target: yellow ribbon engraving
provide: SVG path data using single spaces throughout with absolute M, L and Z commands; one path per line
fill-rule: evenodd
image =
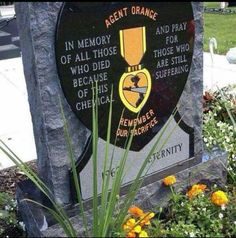
M 140 111 L 147 101 L 150 94 L 151 88 L 151 79 L 150 74 L 147 69 L 143 68 L 140 63 L 146 51 L 146 34 L 145 27 L 138 27 L 136 28 L 125 29 L 119 31 L 120 37 L 120 48 L 121 54 L 124 58 L 129 66 L 126 68 L 126 72 L 121 76 L 119 84 L 119 94 L 122 101 L 125 106 L 131 111 L 136 113 Z

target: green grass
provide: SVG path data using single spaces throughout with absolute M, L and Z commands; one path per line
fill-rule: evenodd
M 211 8 L 220 8 L 220 2 L 204 2 L 204 7 Z M 236 10 L 236 7 L 228 7 L 224 8 L 227 9 Z
M 204 50 L 205 52 L 209 52 L 209 38 L 214 37 L 216 38 L 217 42 L 217 50 L 215 50 L 215 53 L 225 55 L 228 51 L 231 48 L 236 47 L 236 14 L 230 14 L 208 13 L 204 13 Z M 206 7 L 215 8 L 219 8 L 219 2 L 205 2 L 204 5 Z M 232 7 L 229 9 L 233 9 L 236 10 L 236 7 Z
M 213 8 L 219 8 L 220 4 L 220 2 L 204 2 L 204 7 Z

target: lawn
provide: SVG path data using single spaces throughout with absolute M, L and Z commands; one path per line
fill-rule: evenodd
M 221 54 L 226 54 L 230 48 L 236 47 L 236 13 L 232 14 L 212 13 L 204 13 L 204 50 L 205 52 L 209 52 L 209 48 L 208 44 L 209 42 L 209 38 L 214 37 L 216 38 L 217 42 L 217 49 L 214 53 Z M 215 8 L 219 8 L 219 2 L 205 2 L 203 7 Z M 231 7 L 227 9 L 236 10 L 236 7 Z

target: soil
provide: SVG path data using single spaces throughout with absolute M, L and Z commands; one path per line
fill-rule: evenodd
M 0 192 L 10 193 L 15 198 L 16 184 L 19 182 L 26 179 L 27 177 L 24 173 L 19 170 L 16 166 L 14 166 L 1 170 L 0 171 Z M 16 226 L 7 224 L 3 219 L 0 219 L 0 226 L 4 231 L 0 235 L 0 237 L 25 237 L 25 234 L 23 230 Z M 36 165 L 36 161 L 32 161 L 25 163 L 32 169 L 36 172 L 37 170 Z
M 7 169 L 0 170 L 0 192 L 4 192 L 9 193 L 13 195 L 15 195 L 16 184 L 21 181 L 26 179 L 27 178 L 25 174 L 19 170 L 16 166 L 11 166 L 13 167 L 5 168 Z M 28 165 L 35 171 L 37 171 L 36 166 L 36 160 L 25 163 Z
M 9 226 L 4 226 L 6 227 L 2 226 L 5 228 L 4 232 L 0 234 L 1 237 L 25 237 L 23 230 L 20 229 L 20 228 L 8 225 Z M 1 223 L 0 226 L 2 225 Z

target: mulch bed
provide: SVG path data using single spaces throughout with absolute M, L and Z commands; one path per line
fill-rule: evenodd
M 0 237 L 10 237 L 8 238 L 15 237 L 25 237 L 25 236 L 23 232 L 20 228 L 12 226 L 8 226 L 10 225 L 6 226 L 3 222 L 2 225 L 0 220 L 0 226 L 1 226 L 6 229 L 5 230 L 1 235 L 0 233 Z
M 26 179 L 27 178 L 25 174 L 20 171 L 16 166 L 15 166 L 0 170 L 0 192 L 4 192 L 9 193 L 13 195 L 15 195 L 16 184 L 21 181 Z M 37 171 L 36 166 L 36 160 L 25 163 L 28 165 L 35 171 Z
M 16 184 L 19 182 L 23 180 L 27 179 L 27 176 L 23 173 L 15 166 L 0 170 L 0 192 L 4 192 L 13 195 L 15 198 Z M 4 232 L 0 234 L 0 237 L 25 237 L 23 230 L 16 226 L 12 225 L 8 225 L 4 220 L 0 219 L 0 226 L 4 231 Z M 36 172 L 37 171 L 36 160 L 25 163 L 29 166 Z

